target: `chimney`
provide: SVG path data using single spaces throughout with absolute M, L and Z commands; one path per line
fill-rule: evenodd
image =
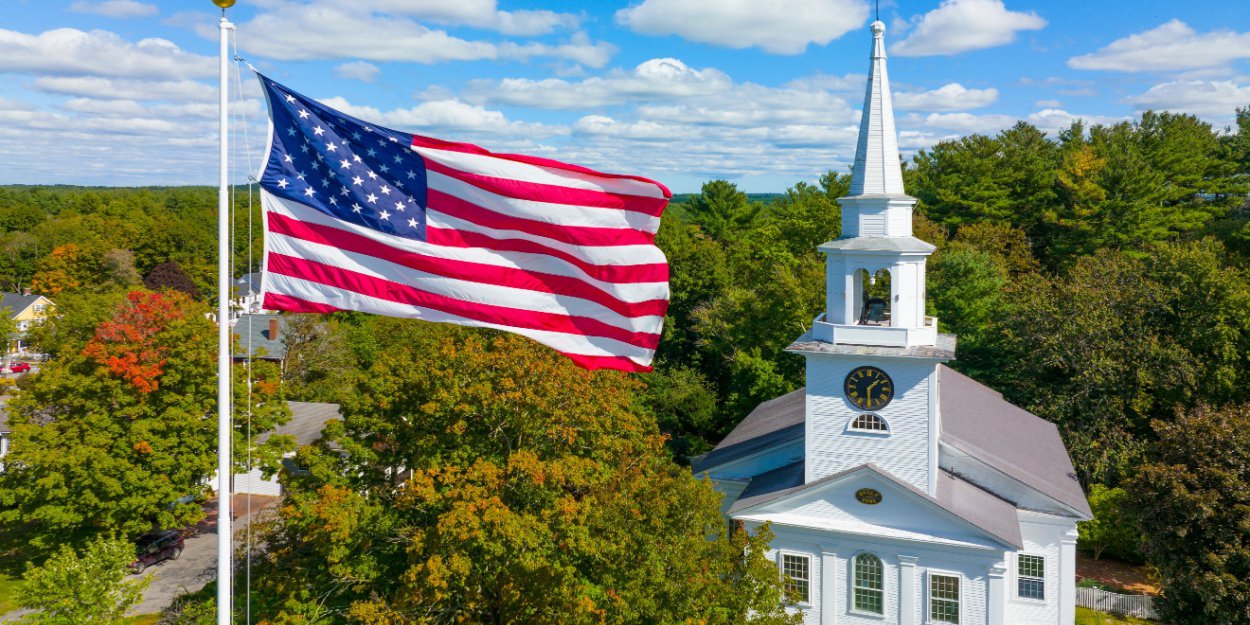
M 268 334 L 268 339 L 272 341 L 277 340 L 278 330 L 278 326 L 279 322 L 277 318 L 274 317 L 269 319 Z
M 22 289 L 22 294 L 26 296 L 30 296 L 32 293 L 30 287 L 26 287 Z

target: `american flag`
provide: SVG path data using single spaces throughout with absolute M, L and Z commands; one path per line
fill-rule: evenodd
M 319 313 L 348 310 L 505 330 L 527 336 L 562 353 L 584 367 L 648 372 L 659 339 L 669 296 L 667 261 L 653 239 L 671 192 L 661 184 L 644 178 L 603 173 L 542 158 L 489 152 L 474 145 L 444 141 L 383 128 L 329 108 L 260 76 L 272 120 L 270 143 L 260 183 L 265 216 L 263 303 L 267 309 Z

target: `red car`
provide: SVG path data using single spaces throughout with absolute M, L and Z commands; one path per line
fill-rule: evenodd
M 24 362 L 15 362 L 10 367 L 11 372 L 16 373 L 29 372 L 31 369 L 31 364 Z
M 184 539 L 179 532 L 172 530 L 166 530 L 146 534 L 136 540 L 136 560 L 129 565 L 130 570 L 136 574 L 142 573 L 146 568 L 168 559 L 174 560 L 179 558 L 184 548 Z

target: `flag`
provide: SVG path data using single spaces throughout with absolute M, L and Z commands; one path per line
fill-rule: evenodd
M 261 77 L 271 116 L 270 140 L 260 181 L 265 230 L 262 288 L 265 309 L 320 313 L 349 310 L 504 330 L 527 336 L 564 354 L 583 367 L 649 372 L 668 303 L 668 265 L 653 239 L 671 192 L 659 183 L 641 177 L 602 173 L 540 157 L 493 153 L 479 147 L 395 131 L 348 116 Z

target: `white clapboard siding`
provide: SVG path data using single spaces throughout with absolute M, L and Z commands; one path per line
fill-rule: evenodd
M 254 469 L 248 472 L 236 474 L 234 480 L 234 492 L 238 494 L 247 494 L 271 496 L 280 496 L 282 492 L 278 473 L 267 479 L 263 477 L 260 469 Z

